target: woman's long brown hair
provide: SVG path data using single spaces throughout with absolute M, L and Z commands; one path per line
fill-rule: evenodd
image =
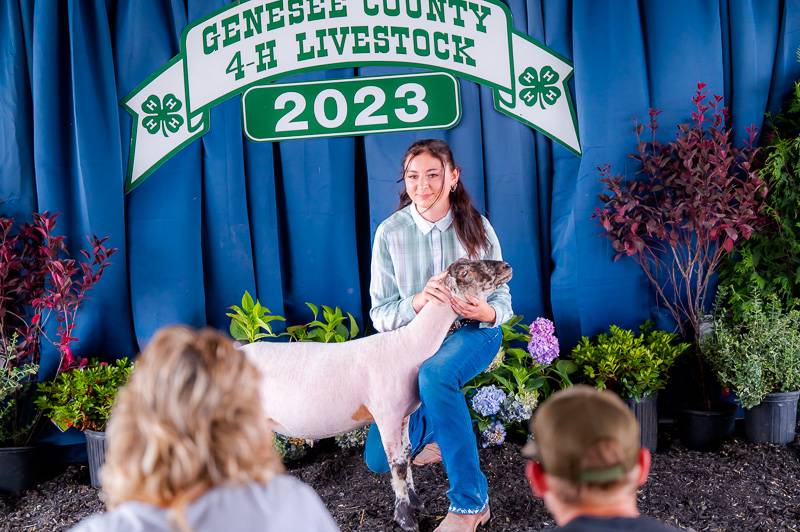
M 475 259 L 479 258 L 479 251 L 488 249 L 489 245 L 487 235 L 480 214 L 474 206 L 468 193 L 460 180 L 454 192 L 447 190 L 453 215 L 453 222 L 457 237 L 466 250 L 469 258 Z M 406 169 L 411 160 L 419 154 L 426 153 L 438 159 L 442 164 L 444 170 L 448 165 L 453 169 L 460 168 L 456 166 L 450 147 L 446 142 L 436 139 L 425 139 L 414 142 L 408 149 L 403 158 L 401 180 L 405 178 Z M 400 194 L 398 210 L 403 209 L 412 202 L 404 187 Z

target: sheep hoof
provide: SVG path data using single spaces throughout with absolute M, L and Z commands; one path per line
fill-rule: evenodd
M 394 519 L 401 529 L 408 532 L 418 532 L 418 525 L 410 506 L 406 501 L 402 503 L 397 503 L 395 508 Z
M 420 499 L 414 490 L 410 488 L 409 493 L 409 504 L 411 509 L 415 511 L 423 510 L 424 506 Z

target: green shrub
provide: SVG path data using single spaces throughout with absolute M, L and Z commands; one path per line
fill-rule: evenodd
M 669 370 L 677 357 L 689 347 L 689 343 L 676 343 L 678 334 L 652 329 L 653 323 L 647 322 L 640 327 L 640 334 L 636 335 L 633 331 L 611 325 L 608 333 L 602 333 L 593 341 L 584 336 L 572 352 L 572 359 L 580 368 L 586 382 L 601 390 L 610 389 L 621 396 L 639 401 L 661 389 L 666 385 Z
M 306 455 L 308 451 L 313 445 L 314 441 L 295 438 L 289 438 L 275 432 L 273 444 L 276 450 L 283 460 L 288 461 L 298 460 Z
M 703 352 L 722 385 L 729 387 L 736 392 L 744 408 L 751 408 L 759 404 L 769 392 L 800 391 L 800 311 L 784 309 L 779 297 L 773 293 L 764 294 L 756 287 L 751 288 L 748 295 L 732 294 L 733 288 L 720 288 L 715 309 L 714 330 L 703 346 Z M 732 297 L 739 297 L 742 303 L 736 312 L 729 308 L 723 308 L 722 303 Z
M 51 419 L 58 428 L 63 431 L 71 427 L 81 430 L 104 431 L 117 393 L 127 381 L 133 368 L 126 357 L 111 363 L 94 361 L 83 367 L 77 367 L 59 374 L 53 381 L 39 383 L 38 388 L 39 394 L 35 402 L 45 416 Z
M 19 408 L 19 400 L 25 398 L 32 387 L 32 380 L 38 372 L 38 364 L 18 364 L 17 333 L 13 333 L 8 345 L 0 344 L 0 447 L 26 445 L 32 434 L 31 430 L 37 418 L 33 412 L 27 413 L 24 408 Z
M 776 116 L 771 118 L 763 137 L 767 143 L 761 150 L 766 162 L 758 174 L 767 184 L 769 192 L 766 198 L 764 211 L 770 223 L 748 240 L 739 242 L 736 255 L 725 257 L 720 270 L 720 284 L 733 288 L 724 304 L 735 319 L 740 320 L 746 302 L 736 295 L 748 292 L 754 283 L 762 294 L 775 293 L 780 299 L 784 309 L 800 308 L 800 82 L 795 82 L 794 89 L 786 107 Z

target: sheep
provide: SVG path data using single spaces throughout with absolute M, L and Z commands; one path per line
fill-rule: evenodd
M 319 439 L 344 433 L 374 421 L 378 426 L 390 467 L 395 501 L 394 520 L 406 531 L 417 531 L 417 522 L 411 511 L 421 507 L 414 488 L 410 465 L 410 447 L 408 433 L 408 417 L 419 405 L 418 374 L 421 364 L 438 351 L 457 316 L 449 304 L 428 302 L 411 322 L 398 329 L 343 343 L 252 343 L 241 347 L 263 374 L 262 399 L 266 413 L 276 432 L 294 438 Z M 457 298 L 470 295 L 482 298 L 512 277 L 511 267 L 504 261 L 459 259 L 449 266 L 444 277 L 445 284 Z

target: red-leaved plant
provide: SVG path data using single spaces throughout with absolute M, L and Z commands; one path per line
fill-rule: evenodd
M 598 168 L 607 190 L 599 196 L 604 205 L 593 214 L 602 225 L 616 252 L 614 260 L 626 255 L 636 260 L 654 288 L 659 302 L 668 309 L 684 338 L 694 339 L 696 347 L 700 345 L 700 324 L 704 317 L 709 287 L 724 255 L 732 251 L 737 241 L 750 238 L 762 223 L 761 209 L 768 190 L 755 168 L 758 149 L 753 146 L 758 130 L 753 126 L 747 128 L 748 137 L 743 148 L 734 147 L 728 123 L 728 109 L 722 106 L 722 96 L 708 97 L 704 83 L 698 83 L 690 124 L 679 124 L 676 139 L 663 143 L 656 140 L 658 110 L 651 110 L 649 123 L 650 139 L 642 140 L 645 125 L 636 124 L 637 153 L 630 155 L 641 164 L 642 180 L 625 180 L 620 176 L 612 176 L 609 164 Z
M 77 364 L 70 346 L 77 338 L 73 337 L 77 313 L 87 293 L 100 279 L 116 249 L 105 247 L 106 238 L 89 237 L 91 251 L 80 250 L 84 260 L 78 261 L 70 258 L 63 236 L 53 235 L 57 214 L 44 213 L 33 215 L 33 221 L 16 226 L 12 218 L 0 217 L 0 444 L 28 444 L 37 417 L 28 412 L 27 402 L 22 400 L 38 370 L 42 342 L 46 341 L 55 346 L 59 355 L 57 374 Z M 47 326 L 51 317 L 56 320 L 55 337 L 48 336 Z
M 8 346 L 12 336 L 17 333 L 17 362 L 38 364 L 42 338 L 56 346 L 60 355 L 59 372 L 72 366 L 75 361 L 69 345 L 78 338 L 73 337 L 77 312 L 88 291 L 99 281 L 104 271 L 110 264 L 108 260 L 117 250 L 104 245 L 108 238 L 88 237 L 92 251 L 79 250 L 85 260 L 79 261 L 70 258 L 63 236 L 53 235 L 57 214 L 34 213 L 33 222 L 23 224 L 14 232 L 14 219 L 0 216 L 0 342 Z M 51 315 L 57 322 L 55 339 L 49 338 L 44 329 Z

